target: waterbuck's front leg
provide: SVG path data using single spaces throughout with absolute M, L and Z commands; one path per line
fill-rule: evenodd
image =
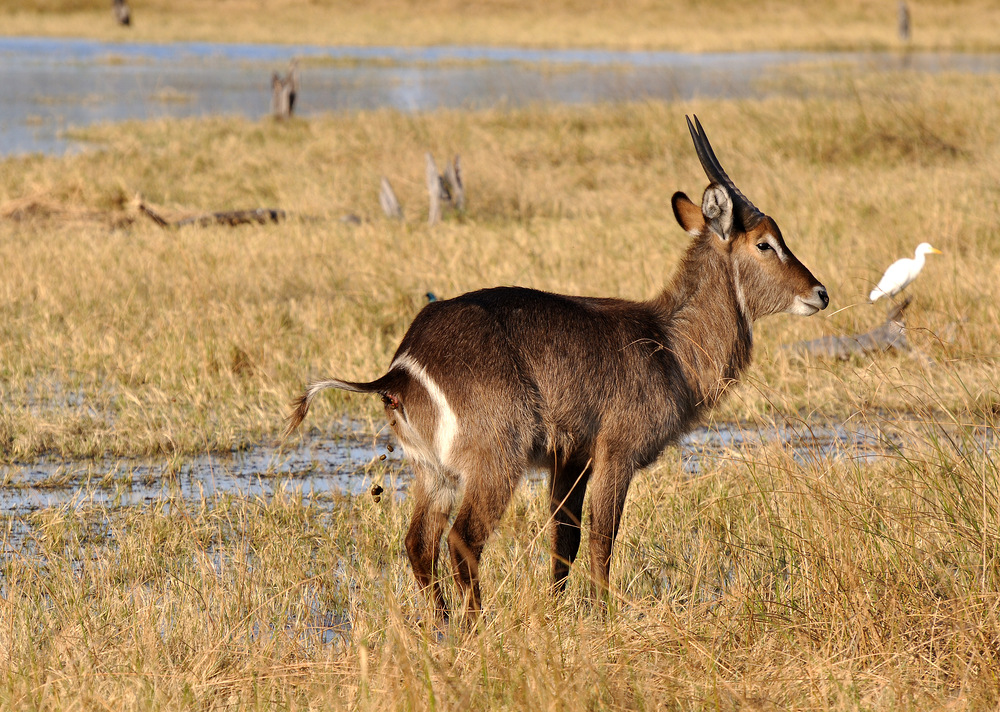
M 559 592 L 565 589 L 567 577 L 578 552 L 581 538 L 582 512 L 585 494 L 589 475 L 589 462 L 579 462 L 573 458 L 564 463 L 554 463 L 551 470 L 550 493 L 550 501 L 552 524 L 553 591 Z
M 611 554 L 621 519 L 629 485 L 635 471 L 635 467 L 630 458 L 605 451 L 595 458 L 590 488 L 591 492 L 590 514 L 591 518 L 589 541 L 592 576 L 597 595 L 605 594 L 609 587 Z

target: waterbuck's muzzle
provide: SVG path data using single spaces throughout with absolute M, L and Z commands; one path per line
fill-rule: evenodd
M 812 289 L 811 294 L 804 297 L 800 295 L 796 295 L 792 307 L 787 311 L 794 315 L 809 316 L 826 308 L 829 304 L 829 297 L 826 288 L 822 284 L 818 284 Z

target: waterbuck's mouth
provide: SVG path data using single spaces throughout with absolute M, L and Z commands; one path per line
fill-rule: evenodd
M 810 297 L 806 298 L 796 295 L 791 306 L 786 313 L 803 316 L 810 316 L 827 307 L 829 303 L 829 296 L 824 286 L 817 286 Z
M 821 307 L 803 300 L 799 297 L 796 297 L 792 306 L 788 311 L 788 313 L 801 316 L 810 316 L 820 311 Z

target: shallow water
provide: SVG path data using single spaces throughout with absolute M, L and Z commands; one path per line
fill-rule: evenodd
M 0 515 L 20 515 L 42 508 L 61 506 L 122 507 L 142 505 L 177 497 L 193 502 L 224 494 L 245 497 L 271 497 L 277 490 L 311 499 L 333 501 L 338 495 L 357 495 L 368 489 L 373 482 L 365 475 L 366 467 L 384 457 L 386 464 L 400 466 L 401 451 L 387 452 L 388 440 L 351 434 L 334 440 L 309 440 L 297 449 L 285 451 L 267 445 L 225 455 L 204 455 L 179 461 L 126 459 L 95 461 L 63 461 L 48 459 L 29 464 L 0 466 Z
M 801 465 L 814 465 L 819 462 L 842 459 L 863 463 L 898 454 L 900 446 L 885 435 L 867 427 L 830 424 L 809 425 L 800 423 L 773 426 L 764 429 L 737 424 L 706 428 L 698 428 L 683 439 L 680 446 L 681 460 L 684 471 L 689 474 L 698 474 L 722 461 L 749 462 L 761 446 L 777 445 Z
M 391 440 L 385 435 L 373 437 L 355 429 L 336 439 L 304 439 L 299 447 L 285 451 L 264 445 L 224 456 L 208 455 L 175 461 L 147 460 L 64 461 L 49 459 L 29 464 L 0 466 L 0 516 L 19 517 L 37 509 L 60 506 L 117 508 L 151 504 L 174 498 L 197 503 L 218 495 L 269 498 L 279 491 L 304 498 L 321 507 L 334 507 L 338 496 L 364 494 L 376 483 L 388 490 L 384 496 L 404 496 L 411 474 L 399 447 L 390 452 Z M 872 430 L 832 425 L 806 427 L 787 425 L 764 429 L 735 426 L 701 428 L 686 436 L 678 448 L 683 470 L 693 476 L 723 460 L 746 461 L 748 451 L 776 442 L 802 464 L 838 458 L 864 462 L 894 453 L 896 447 Z M 534 474 L 530 480 L 543 481 L 544 475 Z
M 308 117 L 321 112 L 389 107 L 404 111 L 421 111 L 444 107 L 476 108 L 544 102 L 585 103 L 654 99 L 676 100 L 697 97 L 747 97 L 777 92 L 781 82 L 767 82 L 783 70 L 810 65 L 848 65 L 866 71 L 902 70 L 1000 73 L 1000 55 L 765 52 L 687 54 L 672 52 L 632 52 L 464 47 L 395 48 L 391 47 L 335 47 L 185 43 L 163 44 L 121 43 L 33 38 L 0 38 L 0 156 L 28 152 L 61 153 L 79 146 L 66 137 L 65 130 L 98 122 L 223 114 L 257 118 L 269 112 L 271 71 L 285 69 L 292 56 L 312 60 L 303 64 L 297 112 Z

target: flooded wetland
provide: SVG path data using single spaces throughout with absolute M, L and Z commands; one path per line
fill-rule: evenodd
M 72 131 L 99 122 L 220 115 L 258 118 L 268 112 L 270 72 L 284 68 L 292 57 L 300 59 L 304 84 L 297 112 L 306 117 L 333 111 L 362 111 L 386 108 L 407 112 L 522 106 L 541 103 L 584 104 L 654 100 L 679 101 L 701 98 L 749 98 L 802 92 L 802 84 L 787 81 L 807 66 L 826 73 L 845 66 L 866 74 L 906 70 L 931 73 L 996 74 L 1000 69 L 1000 56 L 992 54 L 861 52 L 757 52 L 690 54 L 675 52 L 633 52 L 598 50 L 552 50 L 476 47 L 433 47 L 427 48 L 290 46 L 195 43 L 152 44 L 0 37 L 0 155 L 40 151 L 62 153 L 75 145 Z
M 159 709 L 929 709 L 988 709 L 1000 702 L 1000 473 L 995 429 L 1000 411 L 1000 294 L 996 175 L 1000 175 L 1000 55 L 957 52 L 945 41 L 906 48 L 869 42 L 853 48 L 691 53 L 651 50 L 174 43 L 6 37 L 0 39 L 0 661 L 0 707 Z M 551 595 L 551 514 L 546 473 L 529 472 L 483 555 L 483 615 L 475 631 L 436 624 L 413 580 L 404 542 L 412 509 L 412 467 L 389 433 L 377 398 L 325 392 L 298 434 L 280 441 L 290 401 L 312 377 L 367 380 L 381 374 L 430 292 L 442 300 L 491 285 L 520 285 L 558 293 L 649 299 L 666 285 L 689 244 L 670 203 L 674 190 L 698 197 L 707 185 L 683 117 L 699 116 L 727 170 L 829 291 L 831 307 L 807 319 L 779 313 L 753 325 L 754 364 L 712 415 L 636 477 L 629 491 L 605 600 L 592 597 L 587 538 L 563 596 Z M 907 290 L 902 346 L 834 358 L 799 347 L 822 338 L 850 339 L 887 323 L 886 308 L 865 299 L 886 266 L 926 239 L 942 250 Z M 468 204 L 430 225 L 426 153 L 445 161 L 459 154 Z M 269 117 L 270 75 L 298 57 L 302 93 L 290 120 Z M 281 210 L 281 220 L 263 224 L 183 223 L 187 217 L 260 208 Z M 378 200 L 382 177 L 392 182 L 403 216 L 386 217 Z

